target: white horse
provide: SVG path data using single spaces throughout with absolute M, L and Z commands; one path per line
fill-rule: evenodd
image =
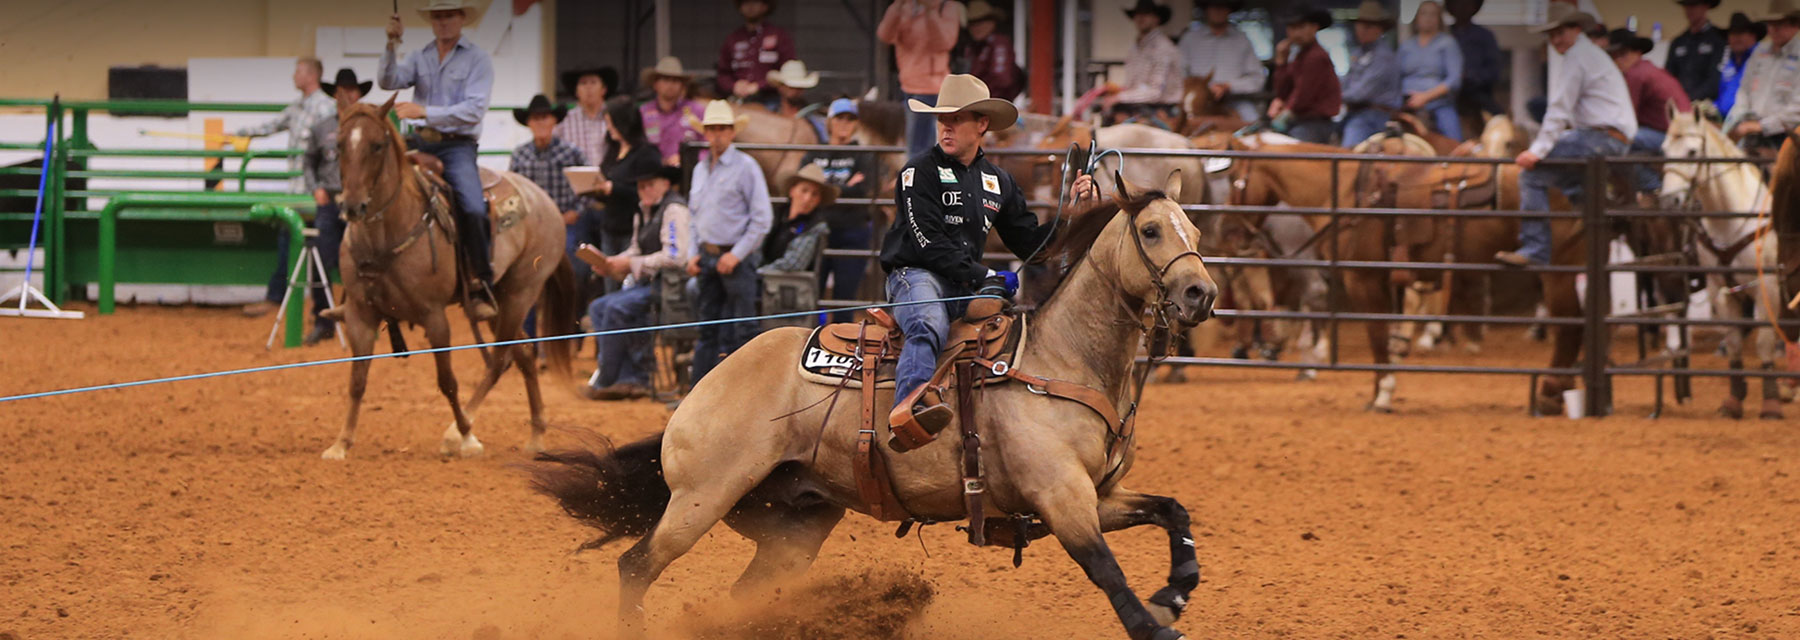
M 1779 301 L 1777 238 L 1770 228 L 1771 194 L 1756 165 L 1749 163 L 1668 163 L 1663 167 L 1662 207 L 1672 209 L 1698 204 L 1711 211 L 1756 212 L 1758 217 L 1705 217 L 1699 223 L 1705 235 L 1698 252 L 1699 264 L 1709 267 L 1723 265 L 1747 269 L 1761 266 L 1762 272 L 1755 274 L 1707 274 L 1707 295 L 1716 318 L 1741 319 L 1748 305 L 1755 320 L 1768 322 Z M 1671 126 L 1662 148 L 1666 158 L 1744 157 L 1744 153 L 1716 127 L 1697 113 L 1681 113 L 1671 105 L 1668 109 Z M 1764 370 L 1772 370 L 1781 352 L 1772 325 L 1754 328 L 1756 351 Z M 1731 393 L 1719 410 L 1722 416 L 1742 418 L 1746 383 L 1742 377 L 1730 378 Z M 1762 419 L 1782 418 L 1777 379 L 1763 378 Z M 1743 329 L 1727 330 L 1722 346 L 1733 369 L 1742 369 Z

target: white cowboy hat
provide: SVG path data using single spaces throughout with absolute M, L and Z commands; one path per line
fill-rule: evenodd
M 419 14 L 428 19 L 433 11 L 459 10 L 463 12 L 466 21 L 474 21 L 481 12 L 481 8 L 475 0 L 427 0 L 424 6 L 418 9 Z
M 1769 11 L 1758 19 L 1759 22 L 1777 22 L 1790 19 L 1800 19 L 1800 11 L 1791 0 L 1771 0 Z
M 782 64 L 779 70 L 771 70 L 766 75 L 768 82 L 779 84 L 798 89 L 807 89 L 817 86 L 820 76 L 818 72 L 809 72 L 804 62 L 794 58 Z
M 911 112 L 937 114 L 969 111 L 990 117 L 990 131 L 1000 131 L 1012 127 L 1018 119 L 1018 109 L 1007 100 L 993 98 L 986 84 L 976 76 L 964 74 L 952 74 L 945 77 L 940 87 L 935 105 L 929 105 L 917 99 L 908 99 L 908 106 Z
M 731 126 L 740 132 L 748 124 L 749 118 L 746 114 L 734 114 L 729 102 L 722 100 L 713 100 L 706 104 L 702 118 L 696 122 L 690 115 L 688 119 L 690 124 L 696 129 L 702 129 L 709 126 Z

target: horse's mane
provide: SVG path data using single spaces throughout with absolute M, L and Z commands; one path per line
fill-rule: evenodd
M 1076 265 L 1089 253 L 1106 227 L 1120 214 L 1133 218 L 1153 202 L 1167 197 L 1163 191 L 1151 191 L 1122 199 L 1116 198 L 1069 217 L 1068 223 L 1032 262 L 1044 264 L 1051 279 L 1043 302 L 1052 300 Z

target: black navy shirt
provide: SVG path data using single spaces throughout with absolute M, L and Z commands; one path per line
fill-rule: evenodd
M 1677 79 L 1691 100 L 1717 100 L 1721 75 L 1720 67 L 1722 59 L 1728 48 L 1725 32 L 1717 27 L 1709 24 L 1700 32 L 1685 31 L 1671 43 L 1666 66 L 1666 70 Z
M 1017 255 L 1027 257 L 1045 242 L 1055 225 L 1038 223 L 1036 216 L 1027 209 L 1025 197 L 1011 176 L 985 159 L 980 151 L 968 167 L 935 147 L 910 161 L 900 173 L 896 192 L 897 216 L 886 237 L 881 256 L 882 265 L 889 272 L 902 267 L 924 268 L 971 292 L 989 271 L 980 261 L 990 227 L 996 230 L 1007 248 Z

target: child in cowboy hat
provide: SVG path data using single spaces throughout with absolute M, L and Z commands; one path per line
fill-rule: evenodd
M 529 129 L 533 139 L 516 147 L 512 152 L 509 170 L 524 176 L 545 190 L 567 221 L 578 215 L 580 202 L 563 171 L 566 167 L 585 166 L 590 162 L 578 149 L 554 136 L 555 129 L 565 118 L 569 108 L 562 105 L 552 105 L 546 96 L 539 94 L 533 97 L 526 108 L 512 110 L 515 120 Z
M 813 268 L 830 230 L 829 225 L 820 214 L 822 210 L 832 205 L 839 195 L 839 189 L 828 182 L 822 169 L 816 164 L 803 164 L 799 170 L 790 173 L 783 179 L 783 190 L 788 198 L 788 203 L 778 217 L 779 221 L 763 243 L 763 256 L 773 257 L 770 262 L 759 269 L 759 273 L 808 271 Z
M 882 251 L 881 262 L 887 273 L 887 292 L 890 303 L 921 302 L 982 292 L 1010 297 L 1019 284 L 1016 274 L 990 270 L 980 261 L 990 227 L 1015 255 L 1028 257 L 1045 244 L 1055 227 L 1053 223 L 1039 224 L 1011 175 L 985 158 L 980 147 L 985 133 L 1011 128 L 1019 116 L 1016 107 L 1007 101 L 991 97 L 986 85 L 972 75 L 947 75 L 938 89 L 935 104 L 909 99 L 910 111 L 937 118 L 938 145 L 915 157 L 901 170 L 896 190 L 899 210 Z M 961 315 L 963 304 L 938 303 L 897 306 L 893 313 L 906 339 L 896 370 L 895 404 L 889 424 L 903 425 L 935 434 L 949 424 L 952 415 L 948 405 L 920 394 L 935 369 L 953 315 Z M 1080 199 L 1093 193 L 1091 178 L 1082 175 L 1072 191 Z

